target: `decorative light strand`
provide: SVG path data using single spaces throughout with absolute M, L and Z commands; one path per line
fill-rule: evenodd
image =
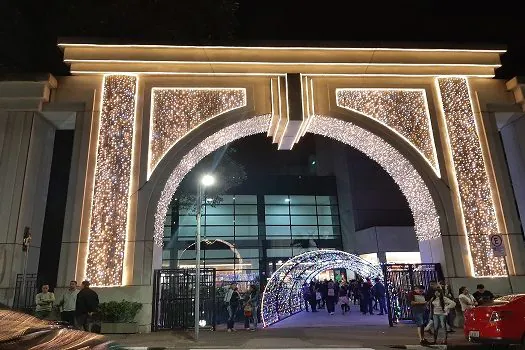
M 89 237 L 86 276 L 94 286 L 105 286 L 122 285 L 123 265 L 127 225 L 127 220 L 133 144 L 133 134 L 135 119 L 136 97 L 138 78 L 134 76 L 124 75 L 108 75 L 103 78 L 101 108 L 98 135 L 97 153 Z
M 394 180 L 406 198 L 414 219 L 414 228 L 419 241 L 431 240 L 437 238 L 441 235 L 438 215 L 431 195 L 424 181 L 411 163 L 393 147 L 381 138 L 374 134 L 349 122 L 322 116 L 314 116 L 308 127 L 308 132 L 328 137 L 349 145 L 360 151 L 379 164 Z
M 336 100 L 338 106 L 363 114 L 370 118 L 375 119 L 395 132 L 402 137 L 414 147 L 434 170 L 437 176 L 440 177 L 439 168 L 427 101 L 426 93 L 424 89 L 378 89 L 346 88 L 336 90 Z
M 185 134 L 194 129 L 204 122 L 219 115 L 246 105 L 246 89 L 242 88 L 152 88 L 152 108 L 150 132 L 149 169 L 150 175 L 158 163 L 174 144 L 180 140 Z
M 200 161 L 210 153 L 227 144 L 241 138 L 260 133 L 267 132 L 270 125 L 271 115 L 263 115 L 238 122 L 222 129 L 205 139 L 185 155 L 170 175 L 163 190 L 162 190 L 155 215 L 154 237 L 155 243 L 159 246 L 163 246 L 164 223 L 168 207 L 174 194 L 180 183 L 183 179 L 197 164 Z
M 320 273 L 329 269 L 338 268 L 346 268 L 351 270 L 363 277 L 382 277 L 382 271 L 379 265 L 375 265 L 355 255 L 345 252 L 337 250 L 323 250 L 310 251 L 296 256 L 289 260 L 279 267 L 269 279 L 262 296 L 261 307 L 262 324 L 266 327 L 298 312 L 302 310 L 303 300 L 301 293 L 301 288 L 304 283 L 308 283 L 312 280 Z
M 436 78 L 436 84 L 440 96 L 442 113 L 446 126 L 450 152 L 456 177 L 459 198 L 461 205 L 472 262 L 474 275 L 478 277 L 489 276 L 502 276 L 506 275 L 503 258 L 493 256 L 489 239 L 489 235 L 499 232 L 497 219 L 489 179 L 484 161 L 474 113 L 469 92 L 468 80 L 462 76 L 453 78 Z

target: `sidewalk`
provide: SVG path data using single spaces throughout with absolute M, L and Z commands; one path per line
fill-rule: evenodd
M 193 340 L 193 332 L 174 332 L 170 331 L 133 335 L 111 336 L 109 337 L 124 346 L 177 349 L 213 348 L 218 349 L 284 349 L 313 348 L 317 349 L 324 348 L 363 348 L 384 349 L 392 347 L 403 348 L 407 345 L 417 345 L 416 330 L 412 325 L 399 325 L 392 328 L 385 326 L 322 327 L 296 328 L 272 328 L 260 329 L 255 332 L 240 330 L 233 333 L 229 333 L 223 330 L 214 331 L 201 331 L 200 340 L 197 344 Z M 457 332 L 449 336 L 449 344 L 467 344 L 461 332 Z

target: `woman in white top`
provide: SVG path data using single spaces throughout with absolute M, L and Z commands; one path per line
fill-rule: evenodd
M 430 302 L 431 306 L 434 328 L 434 343 L 438 342 L 437 341 L 439 329 L 442 328 L 444 332 L 444 337 L 443 344 L 447 343 L 446 321 L 449 311 L 455 307 L 456 303 L 452 300 L 444 296 L 443 290 L 441 289 L 436 290 L 434 295 Z
M 458 298 L 461 306 L 461 310 L 464 312 L 469 309 L 475 308 L 474 307 L 478 304 L 474 297 L 473 296 L 466 287 L 462 286 L 459 290 L 459 296 Z

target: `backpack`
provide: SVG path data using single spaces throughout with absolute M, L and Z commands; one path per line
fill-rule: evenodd
M 327 294 L 329 296 L 335 296 L 335 292 L 334 288 L 329 288 Z

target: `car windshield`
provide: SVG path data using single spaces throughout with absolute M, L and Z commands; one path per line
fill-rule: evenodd
M 515 295 L 511 295 L 503 296 L 498 298 L 493 301 L 494 304 L 506 304 L 514 301 L 520 298 L 525 297 L 525 294 L 513 294 Z

